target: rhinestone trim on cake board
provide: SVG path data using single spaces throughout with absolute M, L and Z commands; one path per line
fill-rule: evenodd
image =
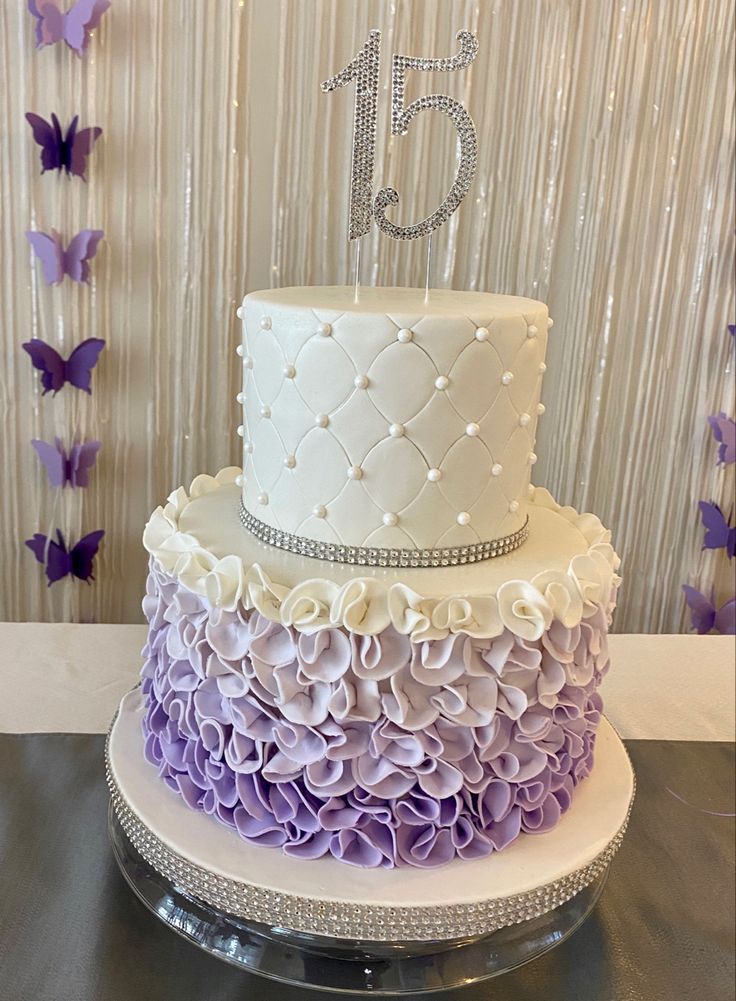
M 521 894 L 472 903 L 432 906 L 390 907 L 311 898 L 275 891 L 218 875 L 190 862 L 170 849 L 131 809 L 115 779 L 110 760 L 110 736 L 118 716 L 117 712 L 107 736 L 105 748 L 106 778 L 111 795 L 111 803 L 121 827 L 135 849 L 153 868 L 183 891 L 211 906 L 246 920 L 336 939 L 384 942 L 446 941 L 486 935 L 505 927 L 541 916 L 566 902 L 594 881 L 605 871 L 621 845 L 627 827 L 636 790 L 635 782 L 626 817 L 616 834 L 591 862 L 558 880 Z

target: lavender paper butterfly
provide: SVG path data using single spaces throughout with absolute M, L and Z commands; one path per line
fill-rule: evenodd
M 49 170 L 66 171 L 68 176 L 78 176 L 85 180 L 86 159 L 92 151 L 93 145 L 102 133 L 102 128 L 93 127 L 77 130 L 79 116 L 74 116 L 64 136 L 57 116 L 52 113 L 50 123 L 36 114 L 29 112 L 25 116 L 32 129 L 34 141 L 41 147 L 42 174 Z
M 109 7 L 111 0 L 77 0 L 67 12 L 61 11 L 56 0 L 28 0 L 28 11 L 37 19 L 36 28 L 36 47 L 40 48 L 64 40 L 66 44 L 80 56 L 84 54 L 89 41 L 90 32 L 98 26 L 102 16 Z
M 715 438 L 719 444 L 718 459 L 719 464 L 727 465 L 736 462 L 736 423 L 723 412 L 708 417 L 708 422 Z
M 78 283 L 89 283 L 89 266 L 88 261 L 94 257 L 98 245 L 104 234 L 102 230 L 83 230 L 74 236 L 65 251 L 60 233 L 52 229 L 51 235 L 38 231 L 27 231 L 26 235 L 37 256 L 42 262 L 44 278 L 48 285 L 57 284 L 61 282 L 65 274 Z
M 47 472 L 50 486 L 63 489 L 68 483 L 71 487 L 88 487 L 89 471 L 95 464 L 97 453 L 101 446 L 101 442 L 97 440 L 73 443 L 67 455 L 62 442 L 57 436 L 53 445 L 42 440 L 32 440 L 31 442 Z
M 104 534 L 104 530 L 97 530 L 86 535 L 70 549 L 68 549 L 61 531 L 57 530 L 57 541 L 53 541 L 43 534 L 35 533 L 32 539 L 26 540 L 25 544 L 34 554 L 38 562 L 44 565 L 49 587 L 55 582 L 69 575 L 75 576 L 80 580 L 89 582 L 94 579 L 92 572 L 93 562 Z
M 44 395 L 51 390 L 55 394 L 67 383 L 90 394 L 91 373 L 105 344 L 101 338 L 89 338 L 79 344 L 65 361 L 55 349 L 40 339 L 36 338 L 22 344 L 23 349 L 30 355 L 34 367 L 42 372 L 41 380 Z
M 699 501 L 699 507 L 705 533 L 703 544 L 703 549 L 715 549 L 726 548 L 729 558 L 733 558 L 736 554 L 736 526 L 731 526 L 725 517 L 721 509 L 717 504 L 704 501 Z
M 691 620 L 692 626 L 700 635 L 708 633 L 712 630 L 725 635 L 736 635 L 736 597 L 731 598 L 717 609 L 714 606 L 712 598 L 708 599 L 696 589 L 687 585 L 683 585 L 683 589 L 687 603 L 691 611 Z

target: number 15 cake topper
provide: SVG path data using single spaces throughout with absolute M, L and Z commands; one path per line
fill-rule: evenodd
M 471 117 L 459 102 L 444 94 L 431 94 L 404 105 L 405 77 L 407 69 L 448 72 L 465 68 L 475 59 L 478 51 L 477 37 L 472 33 L 461 29 L 456 36 L 461 48 L 455 56 L 443 58 L 424 58 L 393 54 L 391 89 L 391 133 L 405 136 L 413 119 L 423 111 L 434 109 L 448 116 L 457 129 L 459 160 L 456 176 L 444 200 L 436 210 L 420 222 L 407 226 L 396 225 L 386 217 L 386 211 L 401 201 L 395 188 L 383 186 L 373 198 L 373 187 L 381 34 L 379 30 L 372 30 L 360 51 L 346 67 L 321 85 L 323 92 L 329 92 L 356 81 L 351 174 L 349 240 L 358 239 L 369 231 L 372 217 L 383 232 L 396 240 L 410 240 L 429 235 L 444 223 L 458 207 L 470 186 L 477 165 L 477 133 Z

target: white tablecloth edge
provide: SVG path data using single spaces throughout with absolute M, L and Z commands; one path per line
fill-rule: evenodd
M 137 683 L 141 662 L 140 651 L 147 632 L 144 625 L 0 623 L 0 693 L 0 733 L 56 732 L 105 733 L 122 696 Z M 601 688 L 605 713 L 624 739 L 653 739 L 731 741 L 735 739 L 736 672 L 734 668 L 734 638 L 717 636 L 613 634 L 610 638 L 612 667 Z

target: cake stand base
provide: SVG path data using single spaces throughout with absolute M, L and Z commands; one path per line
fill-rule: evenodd
M 241 969 L 283 983 L 314 988 L 324 992 L 379 996 L 416 995 L 459 987 L 491 978 L 527 963 L 563 942 L 584 922 L 596 905 L 607 876 L 608 868 L 568 901 L 538 917 L 503 928 L 488 935 L 444 942 L 364 942 L 303 933 L 239 918 L 211 906 L 184 891 L 146 862 L 127 837 L 111 804 L 109 815 L 109 832 L 115 858 L 127 882 L 141 901 L 164 923 L 201 949 Z

